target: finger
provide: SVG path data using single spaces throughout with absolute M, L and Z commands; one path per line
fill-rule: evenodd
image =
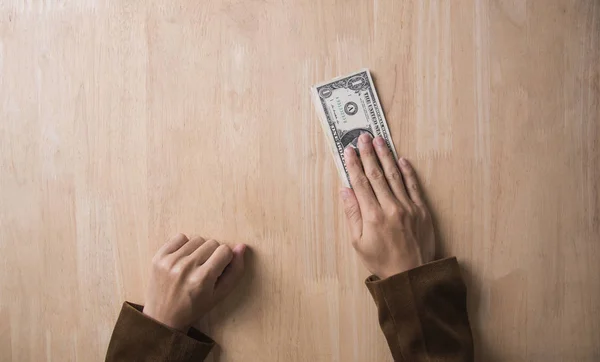
M 178 258 L 179 258 L 190 255 L 191 254 L 202 245 L 205 243 L 205 239 L 204 239 L 200 237 L 193 237 L 173 254 Z
M 240 244 L 233 248 L 232 252 L 233 256 L 229 264 L 216 282 L 215 291 L 215 296 L 216 300 L 221 300 L 231 292 L 238 283 L 243 275 L 245 267 L 244 256 L 246 249 L 246 245 Z
M 394 202 L 394 197 L 386 179 L 385 175 L 380 166 L 373 145 L 372 137 L 368 133 L 364 133 L 359 138 L 358 146 L 360 153 L 360 158 L 362 162 L 364 171 L 378 200 L 381 205 L 388 205 Z
M 199 247 L 190 255 L 190 259 L 197 265 L 201 265 L 205 263 L 220 245 L 216 240 L 210 239 L 205 242 Z
M 170 238 L 158 251 L 156 255 L 161 255 L 163 256 L 172 253 L 176 251 L 189 241 L 186 235 L 180 233 Z
M 376 137 L 373 142 L 379 159 L 381 163 L 387 181 L 393 193 L 398 200 L 404 203 L 409 201 L 409 198 L 407 194 L 400 170 L 394 159 L 394 158 L 385 141 L 382 137 Z
M 208 259 L 203 266 L 208 269 L 209 273 L 215 280 L 222 274 L 224 270 L 231 261 L 233 257 L 233 253 L 230 247 L 226 245 L 221 244 Z
M 350 178 L 351 185 L 353 189 L 362 211 L 367 212 L 374 210 L 381 208 L 374 194 L 368 179 L 364 173 L 361 162 L 357 155 L 353 147 L 347 147 L 344 152 L 344 156 L 347 168 Z
M 406 188 L 411 199 L 414 204 L 421 207 L 425 206 L 415 171 L 411 164 L 404 158 L 400 158 L 398 163 L 403 176 L 405 181 Z
M 352 189 L 348 188 L 344 188 L 339 192 L 343 202 L 345 214 L 348 221 L 349 226 L 352 237 L 356 239 L 360 238 L 362 234 L 362 217 L 358 201 Z

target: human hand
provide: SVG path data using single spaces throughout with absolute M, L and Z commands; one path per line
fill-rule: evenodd
M 435 251 L 435 238 L 430 214 L 424 202 L 414 170 L 408 161 L 402 158 L 396 163 L 383 138 L 377 136 L 373 141 L 369 134 L 361 134 L 358 144 L 360 159 L 352 147 L 346 148 L 344 154 L 348 171 L 353 189 L 344 188 L 340 191 L 349 225 L 353 245 L 368 270 L 375 275 L 383 279 L 416 267 L 433 260 Z
M 150 281 L 146 294 L 146 302 L 143 313 L 168 326 L 186 333 L 192 324 L 201 318 L 227 295 L 228 295 L 239 281 L 244 271 L 244 253 L 247 245 L 239 244 L 232 249 L 228 246 L 211 239 L 207 240 L 200 237 L 189 239 L 184 234 L 177 234 L 161 247 L 152 260 L 152 269 Z

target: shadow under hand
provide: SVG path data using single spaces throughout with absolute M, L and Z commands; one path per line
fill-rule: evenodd
M 252 287 L 255 273 L 255 264 L 256 256 L 251 248 L 247 248 L 244 257 L 244 261 L 245 265 L 244 270 L 244 275 L 239 283 L 227 297 L 210 312 L 210 317 L 211 324 L 219 324 L 227 320 L 235 317 L 237 311 L 249 300 L 252 292 L 256 289 Z

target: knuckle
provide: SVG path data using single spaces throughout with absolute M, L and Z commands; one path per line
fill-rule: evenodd
M 368 178 L 363 175 L 357 176 L 354 182 L 356 187 L 365 188 L 370 187 L 370 182 Z
M 399 205 L 395 205 L 392 207 L 390 207 L 389 211 L 389 215 L 393 218 L 400 218 L 404 216 L 406 212 L 406 210 L 402 207 Z
M 378 168 L 375 167 L 367 171 L 367 175 L 369 179 L 378 181 L 379 180 L 380 180 L 385 177 L 384 176 L 383 172 Z
M 374 224 L 379 224 L 383 223 L 384 218 L 383 213 L 377 210 L 375 210 L 367 213 L 366 220 L 371 223 Z
M 197 275 L 193 275 L 195 276 L 192 276 L 187 279 L 187 283 L 192 286 L 199 286 L 203 284 L 205 279 Z
M 398 181 L 402 180 L 402 177 L 398 169 L 395 168 L 387 171 L 388 176 L 391 181 Z
M 177 263 L 170 268 L 169 273 L 173 276 L 178 276 L 184 273 L 185 269 L 185 264 L 182 262 L 178 262 L 180 263 Z
M 346 207 L 345 211 L 346 215 L 350 220 L 354 220 L 360 215 L 360 211 L 358 206 L 357 204 L 353 204 L 353 205 Z
M 416 180 L 412 180 L 412 185 L 411 183 L 410 187 L 413 191 L 413 192 L 418 194 L 420 192 L 419 189 L 418 182 L 417 184 Z
M 155 269 L 155 270 L 162 271 L 169 271 L 171 268 L 171 263 L 168 259 L 164 258 L 155 258 L 157 259 L 153 261 L 153 265 Z

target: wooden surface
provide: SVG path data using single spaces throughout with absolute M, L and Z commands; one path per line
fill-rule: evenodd
M 117 1 L 0 1 L 0 361 L 101 361 L 123 299 L 142 302 L 151 256 L 168 236 L 179 231 L 250 244 L 249 274 L 235 294 L 201 325 L 221 345 L 211 356 L 213 361 L 390 361 L 391 357 L 377 323 L 375 307 L 362 281 L 367 275 L 349 244 L 337 193 L 340 182 L 308 95 L 311 84 L 365 67 L 371 68 L 398 152 L 415 161 L 437 221 L 442 254 L 459 256 L 469 288 L 469 307 L 479 361 L 596 361 L 600 360 L 600 2 L 595 0 L 365 1 Z

